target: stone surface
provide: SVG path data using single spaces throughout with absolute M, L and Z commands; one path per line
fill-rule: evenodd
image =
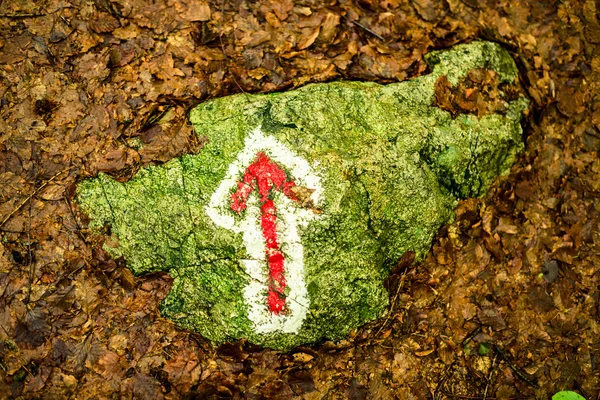
M 144 168 L 130 182 L 120 183 L 103 174 L 79 184 L 77 201 L 91 217 L 90 227 L 100 229 L 109 224 L 113 238 L 106 247 L 113 256 L 123 256 L 135 274 L 166 270 L 175 279 L 171 291 L 160 307 L 164 316 L 184 327 L 198 332 L 215 343 L 244 338 L 258 344 L 282 350 L 327 339 L 341 339 L 351 330 L 385 314 L 389 298 L 382 282 L 405 251 L 414 251 L 418 260 L 426 254 L 439 227 L 451 220 L 458 197 L 483 195 L 497 176 L 507 174 L 522 146 L 520 122 L 528 100 L 518 95 L 501 102 L 501 111 L 484 115 L 454 114 L 434 105 L 436 82 L 443 76 L 455 88 L 474 69 L 492 69 L 501 86 L 515 82 L 518 72 L 510 56 L 495 43 L 476 42 L 427 55 L 432 73 L 412 80 L 384 86 L 372 83 L 342 82 L 309 85 L 294 91 L 261 95 L 241 94 L 204 102 L 192 111 L 190 118 L 198 135 L 208 139 L 199 155 L 188 155 L 159 166 Z

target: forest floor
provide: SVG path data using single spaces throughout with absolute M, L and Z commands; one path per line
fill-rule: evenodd
M 0 2 L 0 398 L 45 399 L 163 398 L 374 399 L 546 399 L 556 391 L 571 389 L 590 399 L 600 399 L 600 81 L 600 1 L 446 0 L 282 0 L 218 0 L 194 3 L 190 0 L 5 0 Z M 158 306 L 172 284 L 166 273 L 134 278 L 122 260 L 113 260 L 101 249 L 104 236 L 91 233 L 73 198 L 76 182 L 104 171 L 126 181 L 141 167 L 202 150 L 202 141 L 193 134 L 186 116 L 190 108 L 204 100 L 240 92 L 256 93 L 286 90 L 314 82 L 348 79 L 385 83 L 405 80 L 427 72 L 423 57 L 426 52 L 481 38 L 500 43 L 515 56 L 531 106 L 525 130 L 526 148 L 509 176 L 499 181 L 485 198 L 460 202 L 455 222 L 443 228 L 426 260 L 414 265 L 405 258 L 387 281 L 392 305 L 388 316 L 355 332 L 339 343 L 327 342 L 285 353 L 262 349 L 242 341 L 216 348 L 197 334 L 184 331 L 159 315 Z

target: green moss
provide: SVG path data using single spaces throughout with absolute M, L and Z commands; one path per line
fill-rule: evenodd
M 456 85 L 472 68 L 493 68 L 506 83 L 514 80 L 518 73 L 510 56 L 495 43 L 476 42 L 426 56 L 433 73 L 410 81 L 384 86 L 372 83 L 344 82 L 310 85 L 294 91 L 261 95 L 242 94 L 209 101 L 191 111 L 190 119 L 198 135 L 209 140 L 199 155 L 188 155 L 159 166 L 144 168 L 128 183 L 121 184 L 102 174 L 79 185 L 77 199 L 82 209 L 90 215 L 92 228 L 110 227 L 113 240 L 107 249 L 113 256 L 124 256 L 134 273 L 141 274 L 157 270 L 168 271 L 174 278 L 173 288 L 161 306 L 162 314 L 181 326 L 196 331 L 216 343 L 244 338 L 265 346 L 285 350 L 304 343 L 314 343 L 325 338 L 340 339 L 353 329 L 384 314 L 389 300 L 382 282 L 405 251 L 414 251 L 420 260 L 426 255 L 440 226 L 450 221 L 458 198 L 483 195 L 498 175 L 507 174 L 522 147 L 520 120 L 528 102 L 524 97 L 510 102 L 507 113 L 476 117 L 468 114 L 455 117 L 432 105 L 435 79 L 445 74 Z M 257 333 L 242 292 L 252 279 L 241 264 L 248 257 L 241 234 L 216 226 L 204 210 L 229 168 L 244 147 L 246 136 L 260 125 L 265 136 L 272 137 L 309 162 L 322 181 L 324 192 L 318 205 L 321 215 L 301 230 L 305 278 L 310 305 L 306 318 L 297 333 Z

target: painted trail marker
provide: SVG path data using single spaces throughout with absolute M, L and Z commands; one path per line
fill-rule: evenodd
M 520 122 L 529 101 L 518 92 L 516 66 L 506 51 L 494 43 L 476 42 L 429 54 L 426 59 L 433 72 L 413 80 L 384 86 L 372 83 L 340 82 L 310 85 L 293 91 L 263 95 L 237 95 L 204 102 L 191 112 L 190 119 L 198 135 L 208 139 L 200 154 L 182 156 L 163 165 L 144 168 L 130 181 L 122 184 L 103 174 L 80 183 L 76 201 L 90 215 L 90 227 L 98 229 L 110 224 L 115 247 L 105 247 L 114 257 L 123 256 L 135 274 L 167 270 L 174 280 L 170 293 L 161 303 L 161 314 L 217 343 L 244 338 L 254 343 L 282 350 L 323 340 L 343 338 L 350 330 L 385 314 L 389 297 L 382 283 L 405 251 L 414 251 L 418 260 L 424 258 L 439 227 L 453 219 L 453 210 L 458 198 L 483 195 L 497 177 L 506 174 L 523 147 Z M 483 101 L 469 102 L 482 78 L 486 83 L 486 92 L 496 90 L 491 107 Z
M 258 127 L 246 137 L 243 149 L 229 166 L 227 174 L 212 195 L 209 203 L 206 207 L 206 213 L 216 225 L 242 235 L 248 258 L 241 260 L 246 272 L 251 279 L 244 290 L 244 297 L 249 309 L 250 319 L 255 322 L 256 332 L 261 333 L 280 331 L 288 333 L 297 332 L 305 318 L 309 305 L 304 276 L 303 247 L 298 229 L 317 216 L 313 211 L 302 208 L 293 190 L 298 187 L 293 178 L 311 190 L 311 203 L 318 204 L 323 189 L 320 180 L 307 161 L 301 158 L 272 137 L 266 137 Z M 291 178 L 282 166 L 290 170 Z M 231 209 L 238 215 L 232 215 Z

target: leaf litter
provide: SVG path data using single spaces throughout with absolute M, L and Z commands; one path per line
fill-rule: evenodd
M 600 216 L 600 3 L 596 0 L 484 2 L 468 0 L 297 1 L 164 0 L 26 1 L 0 3 L 0 398 L 106 398 L 120 395 L 131 398 L 292 398 L 503 399 L 546 398 L 559 390 L 573 390 L 591 399 L 600 392 L 599 220 Z M 131 178 L 139 168 L 202 150 L 203 140 L 194 135 L 186 119 L 187 111 L 201 101 L 240 92 L 256 93 L 291 89 L 308 83 L 340 79 L 396 82 L 427 73 L 423 57 L 426 52 L 479 38 L 499 42 L 512 53 L 520 68 L 520 83 L 533 101 L 525 134 L 527 148 L 507 178 L 501 179 L 487 197 L 460 202 L 454 222 L 441 230 L 428 257 L 416 266 L 407 254 L 387 281 L 392 307 L 387 317 L 352 333 L 349 338 L 279 354 L 242 341 L 215 348 L 196 334 L 180 330 L 159 315 L 158 306 L 172 282 L 165 273 L 134 278 L 122 259 L 112 260 L 101 248 L 108 237 L 88 231 L 86 218 L 72 202 L 75 182 L 103 171 L 122 181 Z M 460 88 L 452 88 L 440 79 L 435 101 L 452 113 L 469 112 L 478 115 L 503 110 L 492 75 L 474 70 Z

